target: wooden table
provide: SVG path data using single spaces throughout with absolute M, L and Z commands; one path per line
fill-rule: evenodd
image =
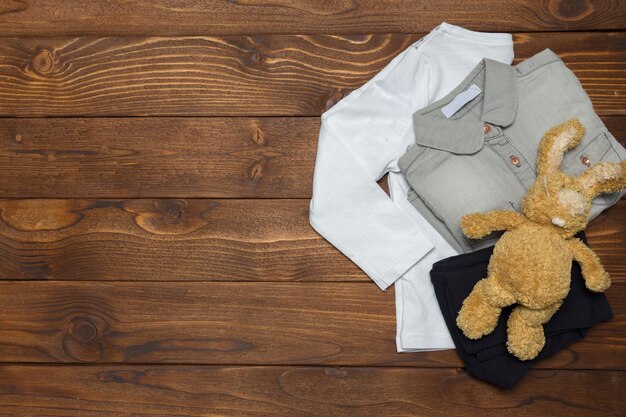
M 615 280 L 607 295 L 616 313 L 613 320 L 593 328 L 585 339 L 536 366 L 513 391 L 502 391 L 469 377 L 454 351 L 407 354 L 395 353 L 394 290 L 383 293 L 355 266 L 309 227 L 307 215 L 320 114 L 382 69 L 396 55 L 443 20 L 475 30 L 514 32 L 517 62 L 547 47 L 557 52 L 580 79 L 605 123 L 622 143 L 626 138 L 626 1 L 616 1 L 300 0 L 166 1 L 86 0 L 1 0 L 0 5 L 0 236 L 0 416 L 550 416 L 624 415 L 626 411 L 626 200 L 601 215 L 588 229 L 589 241 Z

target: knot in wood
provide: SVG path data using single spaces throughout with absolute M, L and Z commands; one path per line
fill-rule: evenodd
M 161 207 L 162 213 L 167 213 L 167 217 L 172 221 L 177 222 L 182 219 L 185 212 L 186 207 L 186 203 L 182 201 L 176 200 L 169 201 L 164 201 L 160 203 L 164 204 Z
M 180 210 L 179 209 L 175 207 L 176 208 L 172 208 L 169 212 L 169 216 L 173 219 L 175 219 L 175 220 L 180 218 L 182 214 Z
M 573 21 L 577 20 L 581 20 L 594 12 L 594 5 L 588 0 L 583 1 L 575 0 L 551 0 L 549 8 L 551 13 L 561 20 Z
M 77 341 L 84 344 L 87 344 L 94 341 L 98 336 L 98 331 L 97 327 L 90 319 L 83 317 L 74 318 L 70 324 L 69 334 Z
M 48 74 L 54 71 L 54 66 L 53 52 L 46 49 L 41 50 L 33 57 L 32 62 L 33 69 L 37 72 L 41 74 Z
M 253 130 L 252 140 L 255 144 L 260 145 L 264 145 L 265 143 L 265 133 L 260 127 L 256 127 L 254 131 Z
M 327 100 L 325 104 L 324 108 L 325 112 L 331 108 L 344 97 L 344 94 L 340 91 L 334 91 Z

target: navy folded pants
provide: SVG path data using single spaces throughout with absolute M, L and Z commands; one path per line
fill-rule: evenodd
M 480 379 L 505 388 L 512 388 L 537 361 L 549 357 L 568 345 L 584 337 L 590 327 L 597 323 L 609 320 L 614 315 L 604 294 L 591 292 L 587 289 L 578 263 L 573 262 L 571 277 L 571 288 L 569 293 L 561 307 L 544 327 L 547 342 L 537 358 L 529 361 L 522 361 L 508 353 L 506 345 L 507 320 L 514 306 L 503 309 L 496 327 L 493 332 L 477 340 L 468 339 L 456 325 L 456 317 L 465 298 L 469 295 L 477 281 L 486 277 L 489 260 L 494 248 L 490 247 L 474 252 L 459 255 L 442 260 L 434 264 L 430 274 L 436 296 L 447 326 L 460 356 L 470 374 Z M 578 235 L 586 243 L 585 235 Z

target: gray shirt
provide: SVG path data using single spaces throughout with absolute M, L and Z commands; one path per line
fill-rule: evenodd
M 412 188 L 407 197 L 420 213 L 459 251 L 468 252 L 493 244 L 498 236 L 493 235 L 477 240 L 466 238 L 460 230 L 460 219 L 464 214 L 501 209 L 520 211 L 520 202 L 536 178 L 537 149 L 541 138 L 548 129 L 571 118 L 577 117 L 586 128 L 586 133 L 579 145 L 565 155 L 561 169 L 568 174 L 579 175 L 590 165 L 602 161 L 619 162 L 626 157 L 626 151 L 608 131 L 593 109 L 591 101 L 576 77 L 555 53 L 547 49 L 512 67 L 486 58 L 447 96 L 416 112 L 413 116 L 415 142 L 399 160 L 399 166 Z M 599 196 L 594 200 L 591 211 L 591 219 L 618 200 L 623 192 Z

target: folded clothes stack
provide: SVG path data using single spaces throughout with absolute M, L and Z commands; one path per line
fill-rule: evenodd
M 443 23 L 395 57 L 382 71 L 322 115 L 309 218 L 313 228 L 360 267 L 383 290 L 395 285 L 398 353 L 456 348 L 471 374 L 504 387 L 512 387 L 532 364 L 583 337 L 590 326 L 611 318 L 611 309 L 601 291 L 610 283 L 594 254 L 572 236 L 623 196 L 625 151 L 596 114 L 579 80 L 555 53 L 547 49 L 513 66 L 513 36 L 501 33 L 481 33 Z M 574 260 L 585 260 L 582 268 L 574 261 L 571 276 L 561 279 L 549 306 L 525 298 L 523 274 L 515 277 L 515 269 L 535 268 L 535 263 L 507 267 L 507 279 L 490 276 L 490 288 L 499 288 L 501 300 L 491 294 L 479 305 L 462 304 L 471 293 L 478 300 L 471 288 L 497 266 L 488 267 L 494 244 L 503 241 L 502 232 L 516 227 L 555 238 L 554 254 L 562 271 Z M 512 224 L 471 238 L 461 224 L 465 215 L 492 212 Z M 569 210 L 547 219 L 549 225 L 527 226 L 542 219 L 534 207 L 524 209 L 524 198 L 543 185 L 549 204 L 569 206 Z M 524 307 L 508 325 L 515 327 L 517 339 L 507 344 L 507 320 L 516 303 Z M 476 323 L 479 332 L 472 335 L 473 319 L 488 310 L 494 323 Z M 388 173 L 389 197 L 376 183 Z M 541 162 L 540 147 L 551 146 L 549 162 Z M 552 164 L 551 178 L 537 168 L 543 163 Z M 527 346 L 518 340 L 526 331 L 531 340 Z M 466 314 L 457 323 L 462 305 Z M 545 347 L 540 327 L 545 324 Z M 595 186 L 603 182 L 609 184 L 604 188 Z
M 546 344 L 537 358 L 529 361 L 522 361 L 508 353 L 506 345 L 507 339 L 507 323 L 512 307 L 508 307 L 504 309 L 493 332 L 479 339 L 474 340 L 466 337 L 456 325 L 457 314 L 464 300 L 470 293 L 477 282 L 487 276 L 488 264 L 493 251 L 493 246 L 470 253 L 462 254 L 435 263 L 431 272 L 431 278 L 437 298 L 446 322 L 458 351 L 469 372 L 478 378 L 506 388 L 512 388 L 536 362 L 552 355 L 572 343 L 584 337 L 591 326 L 610 319 L 613 315 L 604 293 L 595 293 L 586 289 L 580 266 L 575 262 L 571 270 L 571 289 L 560 308 L 545 326 Z M 578 236 L 585 241 L 584 234 Z

